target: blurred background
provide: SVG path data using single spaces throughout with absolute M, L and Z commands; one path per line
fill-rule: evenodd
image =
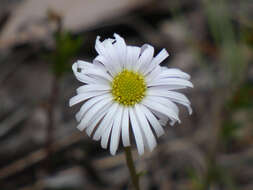
M 193 115 L 189 117 L 186 108 L 180 107 L 182 124 L 171 127 L 167 125 L 165 135 L 158 139 L 159 145 L 152 153 L 145 152 L 144 156 L 137 156 L 134 146 L 134 157 L 139 171 L 144 171 L 141 180 L 141 188 L 147 190 L 253 190 L 253 119 L 252 115 L 253 105 L 253 0 L 247 0 L 81 0 L 0 0 L 0 148 L 0 190 L 81 190 L 85 189 L 98 190 L 127 190 L 132 188 L 122 149 L 114 157 L 100 147 L 100 143 L 92 140 L 84 133 L 77 131 L 74 115 L 80 107 L 68 108 L 68 100 L 75 95 L 75 90 L 80 84 L 71 72 L 71 64 L 78 59 L 90 61 L 97 55 L 94 48 L 96 36 L 99 35 L 103 38 L 112 37 L 115 32 L 123 36 L 130 45 L 152 44 L 156 49 L 156 53 L 165 47 L 171 56 L 163 63 L 164 66 L 177 67 L 191 75 L 194 88 L 184 91 L 192 102 Z

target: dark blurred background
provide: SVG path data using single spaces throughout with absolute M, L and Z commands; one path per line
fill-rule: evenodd
M 92 140 L 84 133 L 80 133 L 76 128 L 75 113 L 80 107 L 68 108 L 68 99 L 75 95 L 75 90 L 80 84 L 71 72 L 71 64 L 78 59 L 90 61 L 97 55 L 94 48 L 96 36 L 100 34 L 104 38 L 112 37 L 115 32 L 124 37 L 129 45 L 139 45 L 146 43 L 154 45 L 157 52 L 165 47 L 171 56 L 162 64 L 169 67 L 177 67 L 191 75 L 194 88 L 184 91 L 192 102 L 193 115 L 189 117 L 186 109 L 181 107 L 180 117 L 183 123 L 173 127 L 167 126 L 165 135 L 158 139 L 158 147 L 151 153 L 146 152 L 143 156 L 137 156 L 134 146 L 134 157 L 139 171 L 144 171 L 141 181 L 142 190 L 253 190 L 253 119 L 252 115 L 253 105 L 253 0 L 83 0 L 0 0 L 0 190 L 81 190 L 85 189 L 100 190 L 125 190 L 132 189 L 122 149 L 114 157 L 100 147 L 100 143 Z

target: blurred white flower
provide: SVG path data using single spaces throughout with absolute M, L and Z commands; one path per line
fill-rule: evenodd
M 157 144 L 154 132 L 158 138 L 165 132 L 162 127 L 169 119 L 172 126 L 177 120 L 180 124 L 178 106 L 174 103 L 178 103 L 186 106 L 191 114 L 192 110 L 189 101 L 184 94 L 173 91 L 193 86 L 189 80 L 190 76 L 178 69 L 169 69 L 158 65 L 168 57 L 167 51 L 164 48 L 157 56 L 153 57 L 154 49 L 151 45 L 146 44 L 141 47 L 131 46 L 127 46 L 123 38 L 116 34 L 114 34 L 115 39 L 107 39 L 101 42 L 99 37 L 97 37 L 95 47 L 98 55 L 91 63 L 83 61 L 78 61 L 73 64 L 73 71 L 77 79 L 85 84 L 77 89 L 77 95 L 71 98 L 69 104 L 72 106 L 81 102 L 85 101 L 76 115 L 76 119 L 80 124 L 76 127 L 82 131 L 85 129 L 89 136 L 93 135 L 93 140 L 101 140 L 101 146 L 105 149 L 110 141 L 110 151 L 112 155 L 116 154 L 121 136 L 124 147 L 130 146 L 130 129 L 134 135 L 139 155 L 144 154 L 144 147 L 152 151 Z

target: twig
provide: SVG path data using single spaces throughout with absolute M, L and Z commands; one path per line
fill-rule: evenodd
M 49 103 L 48 113 L 48 117 L 47 136 L 47 140 L 46 144 L 48 157 L 47 160 L 47 166 L 49 170 L 50 168 L 50 158 L 52 151 L 52 145 L 54 137 L 54 110 L 57 100 L 59 92 L 59 87 L 58 83 L 59 81 L 59 77 L 55 74 L 53 74 L 52 86 L 51 91 Z M 49 10 L 48 14 L 48 18 L 57 23 L 57 33 L 61 33 L 62 31 L 62 20 L 61 16 L 57 13 L 51 10 Z M 56 63 L 51 63 L 54 64 Z
M 46 146 L 47 150 L 48 157 L 47 160 L 47 167 L 50 168 L 50 157 L 52 153 L 52 145 L 54 137 L 54 109 L 56 104 L 59 91 L 58 80 L 54 75 L 53 78 L 51 91 L 50 98 L 49 102 L 47 115 L 48 117 L 47 134 Z
M 42 148 L 38 150 L 29 154 L 29 155 L 11 164 L 0 170 L 0 179 L 3 179 L 10 176 L 27 168 L 47 158 L 47 148 Z M 81 132 L 76 132 L 69 136 L 64 138 L 63 139 L 52 144 L 51 149 L 52 153 L 55 152 L 57 152 L 61 150 L 66 147 L 78 142 L 83 138 L 83 134 L 79 133 Z
M 20 106 L 21 108 L 17 110 L 11 115 L 3 121 L 1 122 L 0 127 L 0 138 L 4 137 L 4 136 L 16 127 L 18 123 L 19 123 L 27 118 L 30 112 L 28 108 L 23 106 Z

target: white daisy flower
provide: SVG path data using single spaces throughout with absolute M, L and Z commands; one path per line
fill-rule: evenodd
M 130 146 L 130 131 L 132 131 L 140 155 L 144 154 L 144 147 L 151 151 L 156 147 L 157 143 L 154 133 L 158 137 L 164 134 L 163 126 L 170 120 L 170 124 L 180 123 L 178 106 L 174 103 L 178 103 L 186 106 L 191 114 L 192 110 L 189 101 L 185 95 L 174 90 L 182 89 L 193 86 L 189 80 L 190 76 L 178 69 L 170 69 L 166 67 L 161 67 L 159 64 L 169 56 L 166 50 L 164 49 L 154 57 L 154 48 L 150 45 L 146 44 L 141 47 L 131 46 L 126 45 L 124 39 L 117 34 L 114 34 L 115 39 L 107 39 L 101 42 L 99 37 L 97 37 L 95 47 L 98 55 L 91 63 L 83 61 L 78 61 L 74 63 L 72 69 L 77 79 L 85 84 L 77 89 L 77 95 L 71 98 L 69 104 L 72 106 L 81 102 L 84 102 L 76 116 L 76 118 L 79 123 L 77 127 L 81 131 L 85 130 L 89 136 L 93 135 L 93 140 L 101 140 L 101 146 L 106 149 L 110 141 L 110 152 L 114 156 L 119 146 L 120 137 L 124 147 Z

